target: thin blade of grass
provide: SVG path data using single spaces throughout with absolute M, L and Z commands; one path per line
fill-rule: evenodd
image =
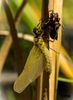
M 56 100 L 57 88 L 57 83 L 58 83 L 57 79 L 59 71 L 59 54 L 55 53 L 54 51 L 50 50 L 51 54 L 50 52 L 51 56 L 51 60 L 52 58 L 51 64 L 52 62 L 52 68 L 51 69 L 52 71 L 50 77 L 50 96 L 49 100 Z M 57 0 L 50 0 L 49 3 L 50 1 L 50 3 L 51 5 L 51 3 L 51 1 L 52 1 L 52 5 L 53 6 L 50 5 L 50 8 L 48 9 L 53 10 L 55 11 L 53 12 L 57 12 L 59 15 L 60 19 L 60 23 L 62 26 L 62 10 L 63 0 L 59 0 L 61 1 Z M 61 28 L 60 26 L 58 33 L 58 40 L 57 41 L 53 41 L 55 42 L 53 43 L 50 42 L 50 47 L 56 51 L 59 52 L 60 51 L 61 41 Z
M 68 79 L 63 77 L 59 77 L 58 80 L 59 81 L 68 83 L 72 83 L 73 85 L 73 79 Z

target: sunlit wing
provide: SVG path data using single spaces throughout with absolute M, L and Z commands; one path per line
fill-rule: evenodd
M 37 46 L 33 46 L 32 50 L 31 50 L 26 63 L 24 68 L 22 72 L 18 78 L 16 80 L 14 84 L 14 90 L 19 93 L 20 93 L 32 82 L 41 74 L 42 71 L 43 73 L 44 67 L 45 65 L 46 67 L 46 61 L 44 56 L 41 52 L 41 51 Z

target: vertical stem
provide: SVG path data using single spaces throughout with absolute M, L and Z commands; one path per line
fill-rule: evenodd
M 41 100 L 42 96 L 42 86 L 43 78 L 43 74 L 41 74 L 36 80 L 36 96 L 35 100 Z
M 50 100 L 56 100 L 56 96 L 58 96 L 56 95 L 57 94 L 57 84 L 58 84 L 57 78 L 58 78 L 58 72 L 59 72 L 59 54 L 55 53 L 54 51 L 50 50 L 51 62 L 52 63 L 51 69 L 52 69 L 51 75 L 50 75 L 50 87 L 49 87 L 49 91 L 50 91 L 50 97 L 49 98 Z M 60 46 L 61 46 L 62 6 L 63 5 L 63 0 L 50 0 L 49 6 L 50 8 L 49 9 L 54 10 L 54 12 L 57 12 L 59 14 L 59 17 L 60 17 L 60 24 L 61 24 L 60 28 L 59 28 L 59 31 L 58 31 L 58 40 L 57 41 L 54 41 L 54 43 L 50 43 L 50 47 L 55 50 L 55 51 L 60 52 Z M 51 1 L 52 1 L 53 4 L 52 4 L 52 7 L 50 5 L 51 4 Z M 52 9 L 51 9 L 52 8 Z
M 44 21 L 48 20 L 49 15 L 48 10 L 48 0 L 42 0 L 42 4 L 41 17 L 42 21 L 41 26 L 43 22 L 43 20 L 46 20 Z M 45 40 L 46 45 L 48 48 L 49 50 L 49 43 L 47 41 L 45 36 L 43 36 L 44 42 Z M 45 33 L 48 38 L 49 36 L 50 35 L 45 32 L 47 32 L 47 28 L 45 31 L 44 29 L 44 33 Z
M 41 14 L 41 18 L 44 20 L 48 18 L 48 0 L 42 0 L 42 9 Z
M 49 77 L 49 73 L 48 73 L 44 71 L 43 76 L 43 80 L 42 77 L 41 79 L 42 75 L 37 79 L 37 94 L 36 92 L 37 99 L 35 100 L 39 100 L 44 99 L 44 98 L 43 97 L 45 93 L 45 97 L 47 96 L 47 93 L 48 95 L 49 96 L 47 97 L 49 99 L 48 97 L 50 96 L 49 95 Z M 48 17 L 48 0 L 42 0 L 42 4 L 41 17 L 42 21 L 46 19 L 47 21 Z M 40 88 L 40 85 L 43 85 L 44 86 Z M 46 39 L 44 38 L 45 43 L 46 41 Z M 47 92 L 44 90 L 48 89 Z M 48 45 L 47 42 L 46 45 Z M 45 30 L 44 32 L 46 32 Z M 42 23 L 41 22 L 41 24 L 42 24 Z M 41 84 L 41 83 L 42 83 L 43 84 Z M 38 89 L 38 87 L 39 87 L 39 88 Z M 40 91 L 40 92 L 39 93 L 39 91 Z M 46 98 L 45 99 L 45 100 L 46 100 Z
M 49 100 L 49 72 L 44 71 L 43 74 L 43 84 L 42 82 L 43 86 L 42 95 L 42 100 L 44 99 L 44 100 L 48 99 L 46 100 Z M 48 14 L 48 0 L 42 0 L 42 13 L 41 18 L 42 16 L 42 21 L 45 20 L 47 20 L 49 15 Z M 49 48 L 49 43 L 47 43 L 45 36 L 44 38 L 44 42 L 45 40 L 47 47 L 48 45 L 48 50 Z M 46 34 L 46 31 L 48 30 L 44 30 L 44 34 Z M 48 37 L 49 37 L 49 36 L 48 35 Z

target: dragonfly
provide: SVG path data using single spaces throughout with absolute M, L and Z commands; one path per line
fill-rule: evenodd
M 49 19 L 46 21 L 41 22 L 41 26 L 40 23 L 33 29 L 33 31 L 35 35 L 34 39 L 35 41 L 34 40 L 34 45 L 31 50 L 27 59 L 26 63 L 22 72 L 18 77 L 15 82 L 14 85 L 14 90 L 18 93 L 24 92 L 22 91 L 31 83 L 39 76 L 41 75 L 41 74 L 44 70 L 50 74 L 51 70 L 50 65 L 51 67 L 51 61 L 49 49 L 47 47 L 45 42 L 44 41 L 43 36 L 46 36 L 47 38 L 46 37 L 47 41 L 49 37 L 47 37 L 45 33 L 42 31 L 46 30 L 47 27 L 48 29 L 49 30 L 50 28 L 50 36 L 52 39 L 56 39 L 56 37 L 57 33 L 55 32 L 55 35 L 53 36 L 51 36 L 51 33 L 54 29 L 55 27 L 55 31 L 58 31 L 57 30 L 56 28 L 58 23 L 59 23 L 57 19 L 58 15 L 57 17 L 55 16 L 56 14 L 52 12 L 51 13 Z M 56 23 L 56 26 L 52 25 L 50 21 L 53 20 L 53 23 Z M 48 32 L 47 34 L 49 34 L 49 31 Z M 58 27 L 59 29 L 59 26 Z

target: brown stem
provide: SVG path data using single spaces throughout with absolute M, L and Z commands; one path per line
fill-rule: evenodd
M 43 20 L 44 20 L 48 18 L 48 0 L 42 0 L 42 7 L 41 16 Z
M 42 21 L 41 26 L 43 22 L 43 20 L 48 20 L 49 15 L 48 10 L 48 0 L 42 0 L 42 6 L 41 15 Z M 49 50 L 49 43 L 47 41 L 46 36 L 49 38 L 49 34 L 45 33 L 47 32 L 47 27 L 45 31 L 44 29 L 44 34 L 47 34 L 42 36 L 44 37 L 43 38 L 46 44 L 46 45 L 48 48 Z
M 41 88 L 38 88 L 37 92 L 40 91 L 40 89 L 42 90 L 42 100 L 46 100 L 46 98 L 45 97 L 47 96 L 47 99 L 49 100 L 49 73 L 45 71 L 43 72 L 43 83 L 42 84 L 43 84 L 43 86 L 42 89 Z M 48 13 L 48 0 L 42 0 L 42 11 L 41 11 L 41 19 L 42 19 L 42 23 L 41 23 L 42 26 L 43 20 L 45 20 L 45 19 L 47 20 L 49 15 Z M 37 84 L 37 87 L 40 87 L 40 83 L 38 81 L 40 81 L 41 82 L 42 81 L 40 77 L 42 77 L 41 76 L 37 79 L 37 83 L 39 83 L 39 84 Z M 45 37 L 43 37 L 45 42 L 46 42 L 46 45 L 48 45 L 48 43 L 46 42 L 46 38 Z M 44 35 L 46 33 L 46 30 L 44 30 Z M 40 98 L 39 100 L 41 100 Z M 44 95 L 44 94 L 46 94 Z M 49 47 L 49 46 L 48 46 Z M 47 90 L 47 91 L 46 91 Z M 38 94 L 38 93 L 37 93 Z M 39 94 L 40 95 L 40 94 Z M 37 96 L 38 96 L 38 95 Z M 40 97 L 40 96 L 39 96 Z M 38 98 L 38 97 L 37 97 Z
M 51 69 L 52 71 L 51 71 L 51 75 L 50 75 L 50 86 L 49 86 L 50 95 L 49 95 L 50 100 L 56 100 L 56 93 L 57 93 L 57 84 L 58 84 L 57 78 L 58 78 L 58 72 L 59 72 L 59 55 L 57 55 L 58 54 L 52 51 L 50 52 L 50 56 L 51 56 Z M 50 3 L 49 4 L 50 7 L 48 8 L 54 10 L 54 12 L 57 12 L 59 14 L 59 17 L 60 17 L 60 25 L 62 23 L 62 19 L 61 18 L 62 18 L 62 6 L 64 5 L 62 3 L 63 3 L 63 0 L 60 0 L 60 3 L 59 0 L 51 0 L 49 1 Z M 52 43 L 50 42 L 50 47 L 52 47 L 52 49 L 53 49 L 58 52 L 60 51 L 60 46 L 61 46 L 61 26 L 58 32 L 58 38 L 57 41 L 54 42 L 54 43 Z M 61 25 L 62 26 L 62 25 Z
M 42 91 L 43 93 L 42 94 L 43 94 L 42 96 L 42 100 L 44 99 L 44 100 L 46 100 L 46 98 L 45 97 L 47 96 L 47 99 L 49 100 L 49 72 L 46 72 L 45 70 L 43 74 L 43 91 Z M 47 20 L 49 15 L 48 13 L 48 0 L 42 0 L 42 20 L 45 20 L 46 19 Z M 48 46 L 48 49 L 49 49 L 49 44 L 48 43 L 45 44 Z M 46 34 L 46 32 L 47 30 L 44 30 L 44 34 Z M 46 38 L 44 38 L 45 42 L 48 42 L 46 41 Z M 49 35 L 48 38 L 49 38 Z M 44 94 L 45 93 L 45 95 Z M 44 95 L 44 96 L 43 95 Z M 45 96 L 45 97 L 44 96 Z M 43 98 L 44 97 L 44 98 Z

